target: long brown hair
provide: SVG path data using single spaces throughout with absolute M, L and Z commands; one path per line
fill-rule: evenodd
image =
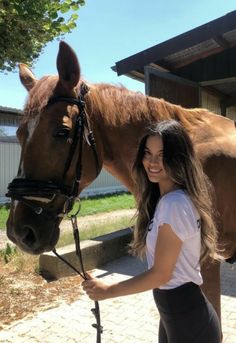
M 217 232 L 214 220 L 215 214 L 213 210 L 212 199 L 212 187 L 207 177 L 204 173 L 201 164 L 197 157 L 191 140 L 188 134 L 181 124 L 174 120 L 166 120 L 153 125 L 149 128 L 147 133 L 141 140 L 133 167 L 133 174 L 136 187 L 137 211 L 137 219 L 134 234 L 134 238 L 131 244 L 131 249 L 134 255 L 141 256 L 145 253 L 146 237 L 148 226 L 154 214 L 156 205 L 160 198 L 160 191 L 158 185 L 149 181 L 142 162 L 147 139 L 148 137 L 157 135 L 161 137 L 163 142 L 163 164 L 167 173 L 174 183 L 180 188 L 186 191 L 199 213 L 201 220 L 201 243 L 202 247 L 201 256 L 201 261 L 210 255 L 213 259 L 218 257 L 216 244 L 217 238 Z

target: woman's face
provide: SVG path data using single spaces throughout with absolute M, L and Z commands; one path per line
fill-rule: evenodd
M 147 174 L 149 180 L 154 183 L 159 183 L 160 189 L 163 188 L 161 187 L 167 188 L 171 187 L 174 183 L 173 182 L 167 174 L 163 165 L 163 145 L 162 138 L 159 136 L 149 136 L 147 139 L 146 144 L 144 150 L 144 154 L 142 162 L 145 170 Z

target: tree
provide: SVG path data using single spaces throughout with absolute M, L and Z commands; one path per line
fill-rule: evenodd
M 34 60 L 38 58 L 44 46 L 50 41 L 57 37 L 61 37 L 76 27 L 76 22 L 78 18 L 77 12 L 80 6 L 84 5 L 85 1 L 83 0 L 0 0 L 0 71 L 10 71 L 14 70 L 19 62 L 25 63 L 31 65 Z M 66 14 L 67 20 L 62 16 Z

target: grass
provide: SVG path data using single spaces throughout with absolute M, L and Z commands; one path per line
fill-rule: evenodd
M 1 230 L 5 230 L 6 226 L 6 222 L 9 214 L 9 208 L 5 207 L 7 206 L 2 206 L 0 209 L 0 230 L 3 229 Z
M 113 195 L 98 197 L 99 198 L 87 199 L 82 199 L 81 201 L 81 205 L 80 216 L 91 215 L 104 212 L 109 212 L 117 210 L 126 209 L 130 209 L 135 207 L 134 197 L 130 194 L 125 193 L 121 194 Z M 79 205 L 80 204 L 76 203 L 72 212 L 73 213 L 77 211 Z
M 105 223 L 104 221 L 100 222 L 94 222 L 84 229 L 82 225 L 79 229 L 80 235 L 80 239 L 81 241 L 89 239 L 92 239 L 96 237 L 116 231 L 122 229 L 133 226 L 135 222 L 135 220 L 132 216 L 128 215 L 123 215 L 118 218 L 106 218 Z M 62 247 L 74 243 L 73 235 L 71 231 L 69 232 L 65 232 L 61 233 L 60 238 L 58 242 L 57 247 Z
M 1 269 L 6 267 L 8 272 L 30 272 L 35 271 L 33 272 L 38 272 L 39 267 L 38 264 L 39 260 L 39 256 L 30 255 L 22 251 L 18 248 L 10 244 L 7 244 L 5 248 L 0 250 L 0 271 Z M 1 278 L 0 279 L 0 289 L 3 284 Z
M 0 250 L 0 258 L 2 258 L 3 259 L 5 263 L 9 263 L 14 256 L 16 255 L 17 251 L 17 247 L 15 246 L 13 246 L 8 243 L 7 242 L 5 249 Z
M 88 199 L 82 199 L 80 202 L 81 208 L 79 216 L 92 215 L 99 213 L 106 212 L 111 212 L 116 210 L 125 209 L 130 209 L 135 207 L 135 203 L 134 198 L 131 194 L 123 193 L 121 194 L 111 195 L 105 196 L 101 196 L 96 198 Z M 0 229 L 5 230 L 6 226 L 6 222 L 9 214 L 9 209 L 5 206 L 0 207 Z M 76 202 L 72 211 L 74 214 L 78 209 L 80 203 Z
M 123 209 L 133 209 L 135 206 L 135 202 L 133 196 L 129 194 L 124 193 L 122 194 L 104 196 L 91 199 L 81 199 L 81 209 L 78 217 L 81 217 L 87 215 L 94 215 L 100 213 L 105 213 Z M 134 219 L 129 215 L 125 214 L 115 218 L 107 218 L 103 221 L 95 220 L 89 225 L 79 227 L 81 241 L 84 240 L 89 239 L 128 227 L 133 226 L 134 224 Z M 32 270 L 38 271 L 38 256 L 31 256 L 19 250 L 17 247 L 7 244 L 5 249 L 0 250 L 0 265 L 5 264 L 10 265 L 15 271 Z M 72 232 L 68 230 L 61 233 L 57 247 L 61 247 L 73 243 L 73 237 Z M 9 214 L 9 210 L 6 206 L 0 207 L 0 228 L 5 229 L 7 218 Z M 79 204 L 76 203 L 72 212 L 73 214 L 77 211 Z M 0 287 L 1 285 L 1 278 L 0 280 Z

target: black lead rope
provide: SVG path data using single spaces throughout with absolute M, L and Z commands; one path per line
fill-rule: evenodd
M 55 248 L 52 251 L 58 258 L 78 274 L 85 280 L 87 280 L 88 279 L 85 272 L 82 255 L 80 244 L 80 239 L 78 227 L 77 222 L 77 213 L 75 214 L 70 216 L 69 218 L 70 218 L 73 230 L 73 234 L 75 243 L 76 253 L 79 259 L 81 268 L 81 272 L 76 268 L 69 262 L 62 257 L 58 254 Z M 98 301 L 95 301 L 95 307 L 91 309 L 91 311 L 94 315 L 96 320 L 96 324 L 92 324 L 92 325 L 97 331 L 97 338 L 96 343 L 101 343 L 101 335 L 103 332 L 103 328 L 101 324 L 100 314 L 100 310 Z

